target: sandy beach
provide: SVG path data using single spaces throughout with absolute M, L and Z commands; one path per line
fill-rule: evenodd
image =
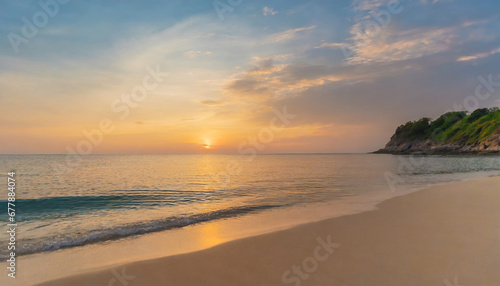
M 244 285 L 382 285 L 499 285 L 500 271 L 500 177 L 491 177 L 436 186 L 407 195 L 393 198 L 379 204 L 377 210 L 325 220 L 263 235 L 231 241 L 205 250 L 157 259 L 137 262 L 117 267 L 51 281 L 40 285 Z

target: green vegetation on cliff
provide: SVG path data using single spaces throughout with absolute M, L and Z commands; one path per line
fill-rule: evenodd
M 428 118 L 423 118 L 417 121 L 412 121 L 398 127 L 394 136 L 410 141 L 417 140 L 432 140 L 435 144 L 439 144 L 452 142 L 453 143 L 457 142 L 469 144 L 482 142 L 494 134 L 500 127 L 500 109 L 496 108 L 487 108 L 477 109 L 469 115 L 464 111 L 453 112 L 449 112 L 432 121 Z

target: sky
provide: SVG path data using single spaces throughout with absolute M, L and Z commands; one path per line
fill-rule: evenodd
M 83 1 L 72 0 L 11 1 L 1 0 L 0 8 L 0 154 L 64 154 L 71 152 L 86 154 L 240 154 L 253 150 L 257 153 L 334 153 L 367 152 L 382 148 L 400 124 L 423 117 L 435 118 L 448 111 L 500 106 L 500 1 L 431 0 L 279 1 L 222 0 L 218 1 Z

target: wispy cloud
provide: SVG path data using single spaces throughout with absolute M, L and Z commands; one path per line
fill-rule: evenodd
M 357 0 L 353 1 L 353 9 L 356 11 L 363 11 L 374 10 L 389 3 L 395 0 Z
M 311 30 L 315 28 L 316 28 L 316 24 L 311 26 L 298 28 L 294 29 L 286 30 L 286 31 L 273 34 L 269 37 L 272 39 L 276 42 L 281 42 L 290 40 L 296 38 L 300 32 Z
M 453 47 L 456 37 L 455 28 L 429 29 L 418 29 L 399 31 L 388 29 L 382 29 L 379 36 L 373 37 L 368 37 L 362 34 L 361 35 L 358 29 L 353 39 L 361 39 L 354 42 L 349 48 L 354 53 L 348 61 L 351 64 L 364 64 L 376 62 L 387 62 L 411 59 L 446 51 Z
M 273 9 L 273 8 L 265 6 L 263 9 L 263 15 L 266 16 L 271 15 L 275 15 L 279 13 Z
M 203 104 L 203 105 L 212 106 L 216 106 L 224 104 L 224 102 L 219 100 L 204 100 L 199 102 Z
M 451 2 L 454 0 L 421 0 L 419 1 L 423 4 L 435 4 L 439 2 Z
M 495 54 L 500 53 L 500 47 L 497 48 L 492 50 L 488 52 L 480 53 L 474 55 L 468 56 L 464 56 L 457 59 L 457 61 L 468 61 L 485 58 Z
M 325 42 L 320 45 L 315 47 L 315 48 L 319 49 L 320 48 L 338 48 L 347 47 L 349 46 L 345 43 L 329 43 Z
M 209 51 L 189 51 L 184 53 L 183 54 L 183 55 L 188 57 L 192 59 L 193 59 L 201 55 L 210 55 L 213 53 Z

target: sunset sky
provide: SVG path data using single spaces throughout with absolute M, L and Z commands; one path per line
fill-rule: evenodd
M 276 115 L 273 109 L 294 114 L 285 129 L 272 133 L 272 139 L 261 146 L 260 153 L 323 152 L 367 152 L 383 147 L 399 124 L 426 116 L 433 118 L 449 110 L 465 109 L 480 82 L 478 76 L 500 83 L 500 1 L 418 0 L 390 4 L 386 0 L 346 1 L 218 1 L 218 12 L 212 1 L 74 1 L 56 5 L 57 9 L 31 38 L 23 36 L 25 22 L 43 21 L 43 8 L 34 1 L 0 1 L 0 153 L 48 153 L 65 154 L 67 146 L 74 148 L 86 138 L 82 133 L 98 128 L 103 119 L 113 123 L 114 131 L 103 135 L 102 142 L 94 146 L 92 153 L 173 154 L 238 153 L 238 146 L 252 137 L 269 136 L 269 123 Z M 500 87 L 489 87 L 495 89 L 490 97 L 478 100 L 478 107 L 500 106 Z M 124 103 L 133 91 L 144 90 L 144 78 L 149 75 L 147 83 L 154 87 L 139 101 Z M 148 71 L 158 67 L 162 73 L 160 82 L 156 82 Z

